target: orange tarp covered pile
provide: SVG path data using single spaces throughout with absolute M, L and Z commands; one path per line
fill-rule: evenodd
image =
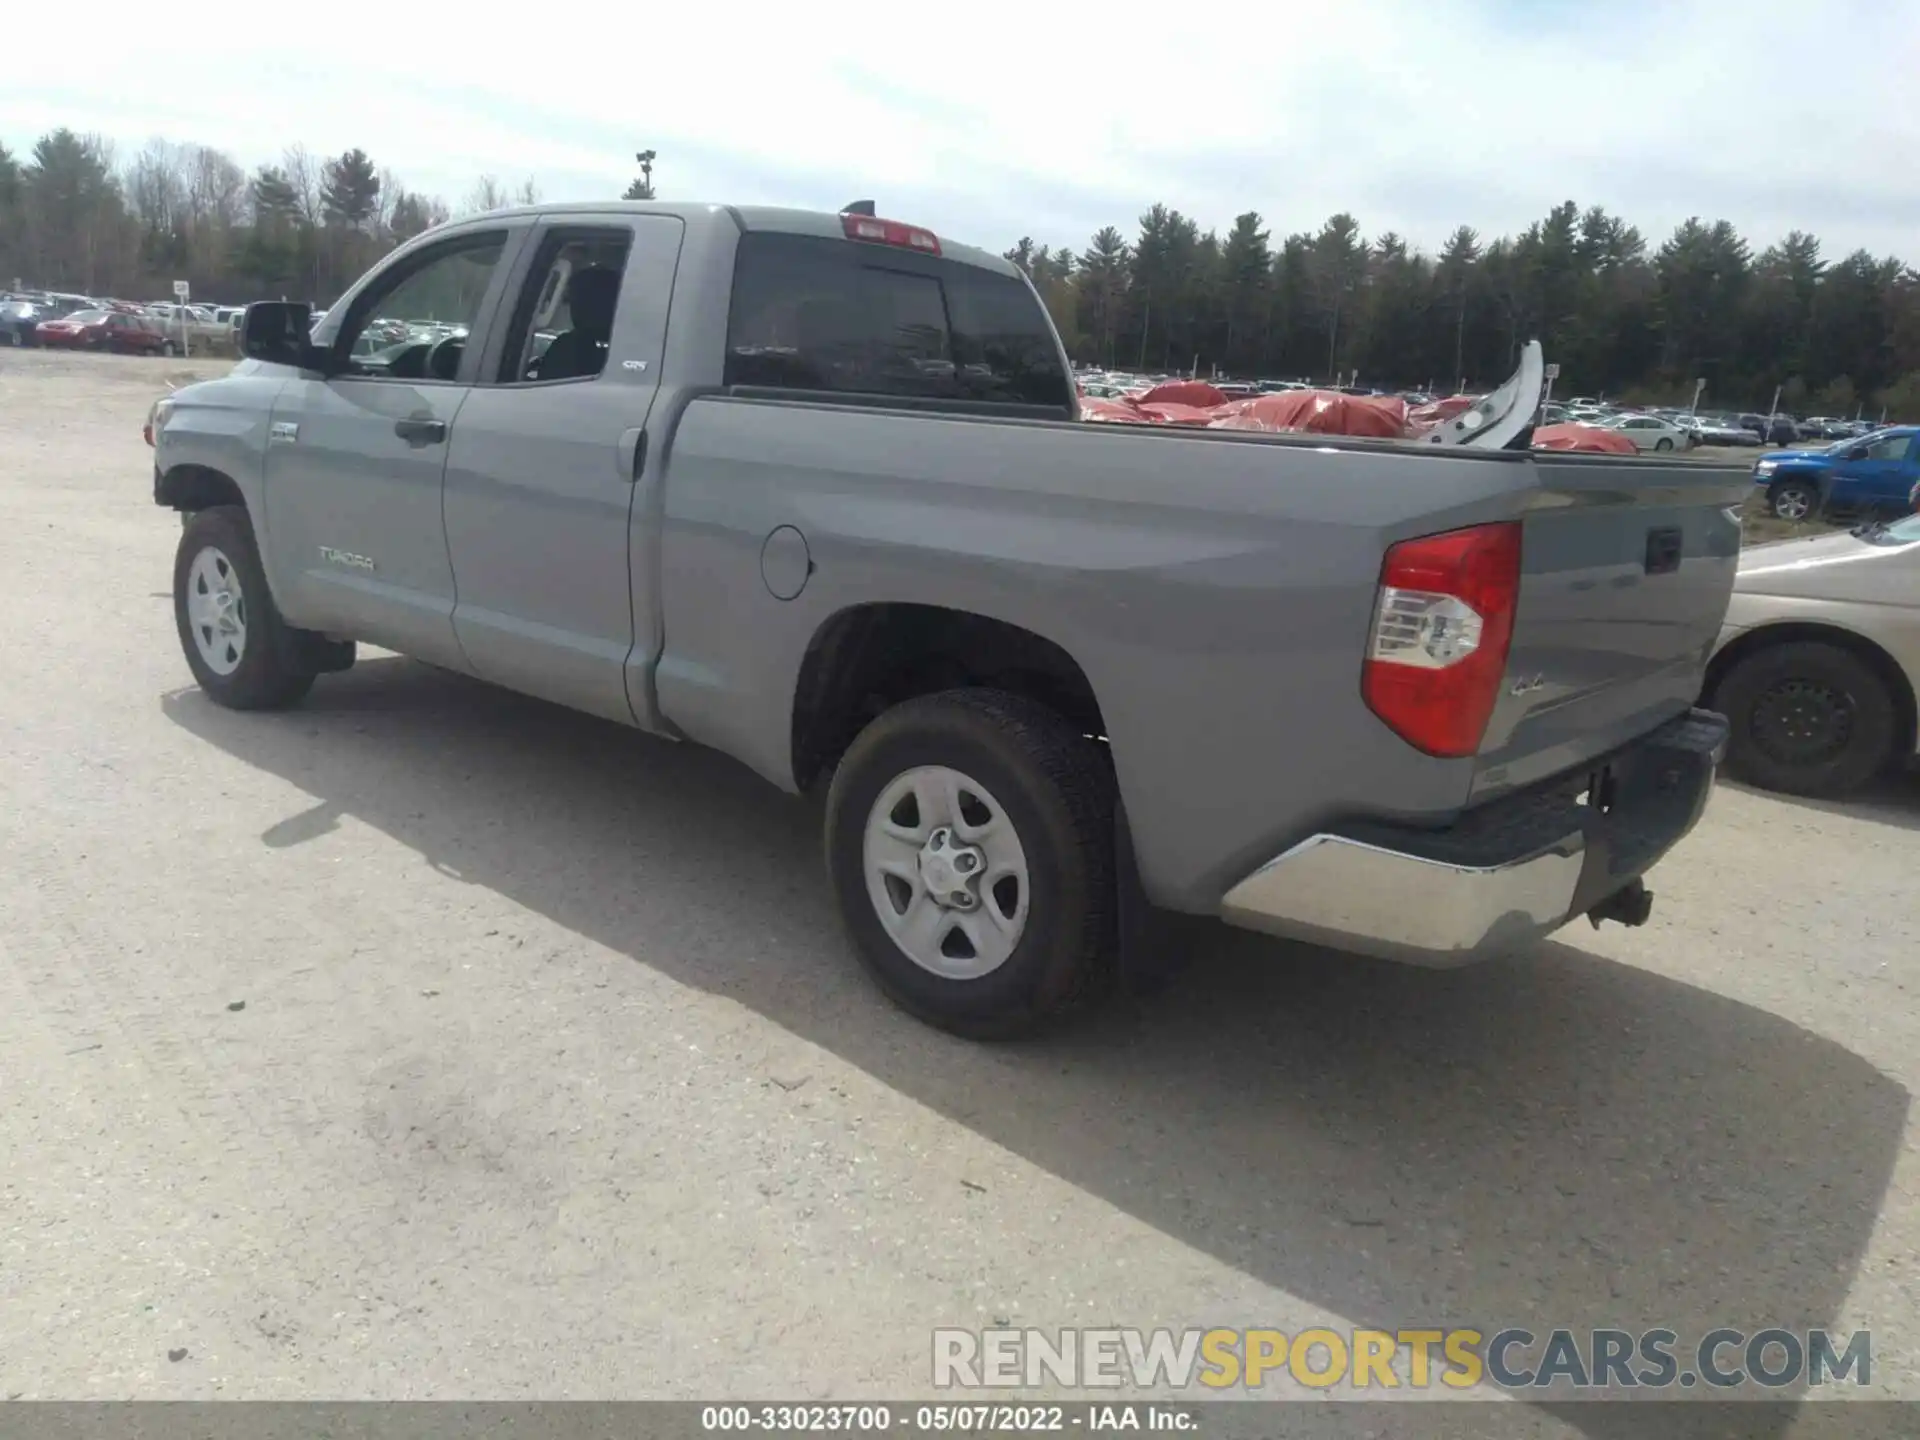
M 1630 438 L 1616 431 L 1575 423 L 1564 423 L 1537 427 L 1533 435 L 1532 447 L 1538 449 L 1592 453 L 1636 454 L 1637 450 Z
M 1279 432 L 1295 432 L 1379 438 L 1408 438 L 1411 434 L 1406 403 L 1393 396 L 1353 396 L 1334 391 L 1298 390 L 1280 392 L 1232 402 L 1220 407 L 1210 424 L 1215 428 Z
M 1403 400 L 1390 396 L 1355 396 L 1328 390 L 1290 390 L 1233 400 L 1205 381 L 1166 382 L 1145 392 L 1116 399 L 1081 396 L 1081 418 L 1088 422 L 1187 426 L 1281 433 L 1304 433 L 1394 439 L 1415 438 L 1439 420 L 1417 423 Z M 1473 403 L 1462 399 L 1458 409 Z
M 1195 381 L 1164 382 L 1141 394 L 1117 399 L 1081 397 L 1081 418 L 1088 422 L 1186 426 L 1277 433 L 1300 433 L 1387 439 L 1417 439 L 1472 407 L 1480 397 L 1453 396 L 1411 409 L 1395 396 L 1357 396 L 1330 390 L 1290 390 L 1231 400 L 1210 383 Z M 1606 453 L 1636 453 L 1630 440 L 1615 432 L 1582 425 L 1567 424 L 1538 427 L 1532 440 L 1533 448 Z
M 1229 397 L 1209 383 L 1196 380 L 1161 382 L 1136 398 L 1142 404 L 1172 403 L 1202 409 L 1213 408 L 1226 403 Z

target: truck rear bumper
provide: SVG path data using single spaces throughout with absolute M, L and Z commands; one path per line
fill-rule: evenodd
M 1728 737 L 1727 721 L 1713 712 L 1693 710 L 1583 770 L 1476 807 L 1444 831 L 1363 823 L 1311 835 L 1241 880 L 1222 899 L 1221 916 L 1235 925 L 1398 961 L 1437 967 L 1462 965 L 1525 947 L 1630 886 L 1693 827 L 1703 811 Z

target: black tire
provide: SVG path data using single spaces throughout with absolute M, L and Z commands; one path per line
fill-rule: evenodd
M 293 631 L 280 616 L 266 581 L 247 511 L 239 506 L 218 506 L 197 512 L 186 520 L 176 552 L 173 589 L 176 624 L 183 651 L 197 683 L 217 704 L 236 710 L 276 709 L 293 704 L 308 692 L 320 667 L 302 663 L 300 632 Z M 224 675 L 218 672 L 202 653 L 189 610 L 190 576 L 195 559 L 209 547 L 223 556 L 238 584 L 246 631 L 235 668 Z
M 172 341 L 168 340 L 163 342 L 158 353 L 162 356 L 168 358 L 174 357 L 177 353 L 177 349 Z
M 844 922 L 865 968 L 886 994 L 915 1016 L 943 1030 L 975 1039 L 1008 1038 L 1034 1030 L 1100 998 L 1111 986 L 1117 940 L 1117 895 L 1114 847 L 1115 787 L 1110 759 L 1102 748 L 1053 711 L 1024 697 L 1000 691 L 969 689 L 942 692 L 902 702 L 876 719 L 856 738 L 836 769 L 826 806 L 825 843 L 829 873 Z M 909 957 L 882 924 L 864 874 L 868 816 L 886 788 L 907 771 L 924 765 L 957 769 L 991 792 L 1012 824 L 1027 860 L 1029 890 L 1024 928 L 1005 962 L 977 978 L 955 979 L 937 974 Z
M 1887 684 L 1868 662 L 1844 648 L 1816 640 L 1781 642 L 1752 652 L 1737 661 L 1717 685 L 1711 704 L 1727 716 L 1731 726 L 1727 766 L 1736 777 L 1770 790 L 1811 797 L 1837 797 L 1857 789 L 1887 768 L 1894 754 L 1896 711 Z
M 1775 484 L 1768 492 L 1769 511 L 1775 518 L 1791 520 L 1812 519 L 1819 509 L 1819 490 L 1809 482 L 1798 480 L 1787 480 Z M 1796 497 L 1799 505 L 1799 514 L 1784 514 L 1782 508 L 1795 508 L 1790 501 L 1783 507 L 1783 497 Z
M 1658 439 L 1655 446 L 1656 451 L 1671 451 L 1674 447 L 1674 443 L 1671 438 L 1662 436 Z

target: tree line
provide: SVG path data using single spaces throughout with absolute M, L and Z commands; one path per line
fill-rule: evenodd
M 218 149 L 154 140 L 122 165 L 104 140 L 63 128 L 43 135 L 23 158 L 0 144 L 0 277 L 52 290 L 135 299 L 167 296 L 172 280 L 186 279 L 195 298 L 234 304 L 284 296 L 327 303 L 391 248 L 455 216 L 539 201 L 532 179 L 512 187 L 483 175 L 457 206 L 406 186 L 357 147 L 335 156 L 317 156 L 298 145 L 249 173 Z
M 1350 213 L 1280 238 L 1257 211 L 1240 214 L 1224 235 L 1163 204 L 1147 209 L 1131 237 L 1108 225 L 1078 250 L 1021 240 L 1005 253 L 1032 277 L 1075 359 L 1111 368 L 1451 389 L 1492 384 L 1511 372 L 1523 341 L 1538 337 L 1561 370 L 1557 393 L 1685 402 L 1704 379 L 1706 408 L 1763 408 L 1779 386 L 1784 410 L 1920 419 L 1920 274 L 1900 260 L 1859 251 L 1829 261 L 1816 237 L 1799 230 L 1757 252 L 1728 222 L 1688 219 L 1657 247 L 1624 218 L 1567 200 L 1519 234 L 1488 239 L 1463 225 L 1432 255 L 1392 232 L 1369 237 Z M 186 278 L 197 296 L 232 304 L 284 295 L 327 303 L 385 251 L 452 217 L 539 199 L 531 179 L 513 187 L 484 175 L 457 205 L 409 188 L 360 149 L 319 157 L 298 146 L 249 172 L 214 148 L 154 141 L 123 164 L 104 140 L 63 128 L 44 134 L 24 157 L 0 147 L 0 276 L 54 289 L 147 298 Z M 625 198 L 652 198 L 655 151 L 645 150 Z
M 1626 219 L 1567 200 L 1519 234 L 1486 240 L 1470 226 L 1456 228 L 1437 255 L 1425 254 L 1392 231 L 1369 239 L 1350 213 L 1275 241 L 1261 214 L 1242 213 L 1224 236 L 1161 204 L 1147 209 L 1132 240 L 1107 226 L 1080 251 L 1022 240 L 1005 254 L 1033 278 L 1075 358 L 1110 368 L 1255 377 L 1337 379 L 1389 388 L 1472 388 L 1496 383 L 1512 371 L 1524 341 L 1537 337 L 1561 370 L 1556 393 L 1617 396 L 1632 403 L 1688 402 L 1703 379 L 1702 408 L 1766 408 L 1779 386 L 1781 408 L 1794 412 L 1920 419 L 1920 274 L 1900 260 L 1859 250 L 1830 263 L 1816 237 L 1798 230 L 1758 252 L 1726 221 L 1687 220 L 1656 248 Z

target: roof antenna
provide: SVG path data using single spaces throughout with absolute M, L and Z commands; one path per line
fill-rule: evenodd
M 871 200 L 857 200 L 846 205 L 841 214 L 876 218 L 875 202 Z

